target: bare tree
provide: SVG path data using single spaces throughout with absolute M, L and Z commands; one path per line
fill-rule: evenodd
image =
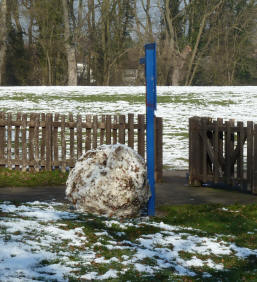
M 68 85 L 77 85 L 77 64 L 76 57 L 75 44 L 74 44 L 72 32 L 70 27 L 69 6 L 68 0 L 62 0 L 63 11 L 64 29 L 65 48 L 66 52 L 68 67 Z
M 162 5 L 159 1 L 159 5 L 162 16 L 162 27 L 163 29 L 159 44 L 160 45 L 159 56 L 161 64 L 160 68 L 162 83 L 174 85 L 191 85 L 202 57 L 208 49 L 209 44 L 213 27 L 210 24 L 209 18 L 213 17 L 217 17 L 219 9 L 224 0 L 204 1 L 195 1 L 197 0 L 188 1 L 176 0 L 178 1 L 163 0 Z
M 112 85 L 122 83 L 122 72 L 127 68 L 144 68 L 138 66 L 139 57 L 143 56 L 143 45 L 153 41 L 157 41 L 158 71 L 158 82 L 163 85 L 226 84 L 256 83 L 257 72 L 256 63 L 256 26 L 256 0 L 160 0 L 156 1 L 150 0 L 56 0 L 52 1 L 40 0 L 0 0 L 0 84 L 19 85 L 77 85 L 77 62 L 82 63 L 82 70 L 79 80 L 80 84 Z M 138 84 L 144 81 L 138 79 Z
M 88 38 L 87 45 L 87 65 L 89 70 L 92 70 L 92 75 L 93 75 L 96 80 L 96 84 L 103 85 L 109 85 L 115 81 L 119 81 L 118 77 L 120 76 L 119 67 L 120 63 L 127 53 L 130 48 L 130 44 L 132 40 L 130 36 L 130 28 L 133 15 L 133 8 L 134 0 L 113 0 L 115 1 L 107 0 L 96 0 L 98 1 L 88 0 L 87 3 L 87 13 L 86 17 Z M 88 71 L 88 79 L 91 73 Z
M 192 51 L 190 45 L 187 44 L 183 46 L 185 44 L 181 44 L 177 29 L 175 27 L 176 23 L 175 21 L 179 14 L 174 15 L 173 9 L 179 13 L 179 8 L 181 3 L 178 1 L 174 4 L 169 1 L 170 0 L 165 0 L 163 6 L 159 5 L 161 11 L 164 24 L 163 39 L 160 40 L 159 57 L 162 64 L 160 68 L 161 74 L 162 79 L 164 84 L 171 84 L 174 86 L 181 84 L 185 76 L 185 65 L 188 60 L 188 58 Z M 184 15 L 184 11 L 181 11 L 180 13 Z
M 0 9 L 1 9 L 0 28 L 0 68 L 0 85 L 2 85 L 2 80 L 5 56 L 6 54 L 6 49 L 7 31 L 7 2 L 6 0 L 2 0 L 1 3 Z
M 194 43 L 192 54 L 191 54 L 187 70 L 185 85 L 191 85 L 192 82 L 196 71 L 197 70 L 193 69 L 194 62 L 195 64 L 195 69 L 199 65 L 194 61 L 196 61 L 197 57 L 197 53 L 199 52 L 199 46 L 201 39 L 202 38 L 204 34 L 204 30 L 206 27 L 207 21 L 209 17 L 213 15 L 216 17 L 218 13 L 218 9 L 224 1 L 225 0 L 221 0 L 215 4 L 215 0 L 211 5 L 206 5 L 203 10 L 201 20 L 199 25 L 196 39 Z M 212 30 L 209 29 L 207 34 L 211 35 Z M 209 43 L 209 42 L 208 38 L 205 42 Z

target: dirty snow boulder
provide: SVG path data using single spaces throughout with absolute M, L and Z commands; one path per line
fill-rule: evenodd
M 146 170 L 143 158 L 132 149 L 124 145 L 118 144 L 114 145 L 102 145 L 97 149 L 89 151 L 82 155 L 70 173 L 67 182 L 66 195 L 68 200 L 72 202 L 76 209 L 94 214 L 119 217 L 130 217 L 140 215 L 140 211 L 146 204 L 150 196 L 150 192 L 146 185 Z

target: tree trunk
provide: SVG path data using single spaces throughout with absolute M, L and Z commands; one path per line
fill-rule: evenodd
M 95 6 L 94 0 L 88 0 L 87 3 L 88 8 L 87 19 L 88 30 L 89 46 L 92 46 L 87 50 L 87 54 L 86 59 L 87 57 L 86 64 L 87 84 L 91 85 L 91 69 L 94 77 L 95 74 L 96 76 L 97 70 L 97 65 L 95 56 L 94 52 L 95 52 L 97 40 L 95 38 L 96 34 L 95 17 Z
M 17 0 L 15 1 L 13 1 L 14 8 L 13 6 L 12 10 L 13 8 L 13 16 L 18 32 L 21 37 L 22 35 L 22 31 L 23 33 L 22 27 L 20 21 L 19 6 L 19 4 Z
M 110 1 L 108 0 L 104 0 L 102 4 L 102 18 L 103 16 L 102 23 L 102 40 L 103 60 L 103 85 L 108 87 L 109 83 L 109 74 L 110 54 L 110 17 L 109 13 L 110 9 Z
M 48 50 L 46 54 L 47 59 L 48 73 L 48 85 L 50 85 L 51 87 L 52 83 L 52 73 L 51 62 L 48 52 Z
M 190 46 L 188 44 L 182 51 L 181 53 L 177 53 L 175 56 L 174 61 L 173 67 L 174 66 L 172 73 L 172 86 L 179 86 L 184 79 L 186 74 L 185 71 L 185 65 L 190 53 L 192 51 Z
M 77 85 L 77 68 L 76 63 L 77 65 L 76 58 L 76 54 L 74 45 L 72 41 L 71 31 L 69 21 L 69 13 L 67 0 L 62 0 L 64 17 L 64 26 L 65 30 L 64 31 L 65 47 L 67 59 L 68 67 L 68 86 Z
M 172 78 L 172 86 L 179 86 L 180 84 L 179 85 L 180 79 L 180 69 L 178 68 L 174 68 L 174 71 L 173 69 L 171 80 Z
M 205 13 L 202 18 L 198 32 L 196 40 L 192 53 L 188 67 L 188 69 L 186 79 L 186 86 L 188 86 L 190 85 L 190 81 L 192 81 L 192 79 L 190 77 L 193 67 L 193 65 L 196 59 L 196 55 L 198 51 L 200 43 L 201 38 L 204 31 L 205 25 L 206 27 L 206 22 L 209 16 L 211 16 L 214 11 L 222 4 L 223 0 L 220 0 L 209 12 L 205 12 Z
M 7 14 L 7 2 L 6 0 L 2 0 L 0 8 L 1 8 L 0 28 L 0 39 L 1 37 L 0 46 L 0 85 L 2 85 L 2 79 L 3 73 L 4 63 L 6 52 L 6 48 L 7 48 L 6 44 L 7 36 L 7 23 L 6 25 L 7 18 L 6 20 Z
M 152 22 L 152 18 L 150 12 L 151 4 L 151 0 L 147 0 L 145 4 L 144 1 L 145 0 L 141 0 L 142 7 L 145 13 L 146 19 L 145 32 L 146 38 L 145 38 L 147 42 L 152 42 L 154 40 L 153 37 Z

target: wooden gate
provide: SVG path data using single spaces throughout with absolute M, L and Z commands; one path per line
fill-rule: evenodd
M 250 120 L 245 128 L 243 122 L 236 122 L 232 119 L 224 122 L 220 117 L 216 121 L 206 117 L 193 117 L 189 119 L 189 185 L 198 186 L 208 183 L 212 185 L 218 185 L 228 187 L 234 187 L 242 191 L 257 194 L 257 124 L 254 125 Z

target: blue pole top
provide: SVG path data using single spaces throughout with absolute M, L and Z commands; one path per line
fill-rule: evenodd
M 154 42 L 155 43 L 150 43 L 145 45 L 145 49 L 156 49 L 156 43 Z
M 155 111 L 157 107 L 156 91 L 157 81 L 156 61 L 156 43 L 145 44 L 146 59 L 145 57 L 146 73 L 146 77 L 147 97 L 147 105 L 154 108 Z

